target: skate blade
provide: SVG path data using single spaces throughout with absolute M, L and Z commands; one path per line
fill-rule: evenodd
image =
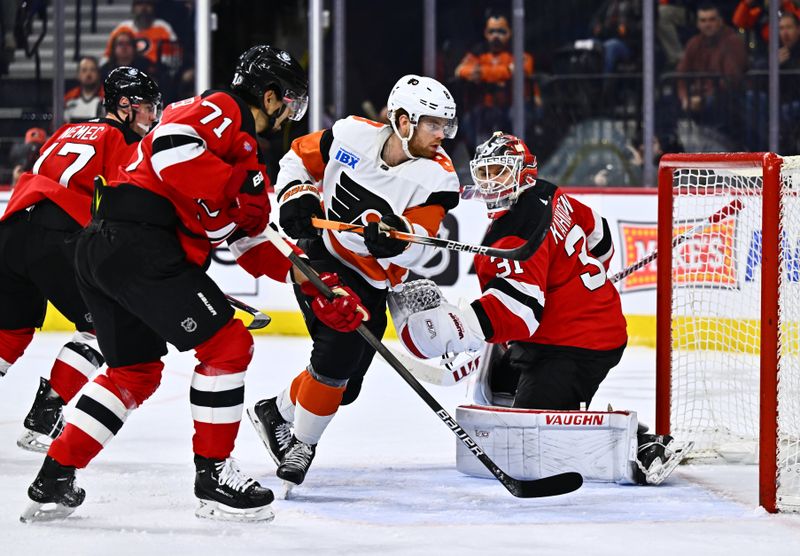
M 268 453 L 276 465 L 280 465 L 280 460 L 272 451 L 265 432 L 264 433 L 265 428 L 257 416 L 253 408 L 247 408 L 246 411 L 247 415 L 259 437 L 267 450 Z
M 665 481 L 683 460 L 684 460 L 694 447 L 694 441 L 684 442 L 680 443 L 673 441 L 667 445 L 666 450 L 672 453 L 672 456 L 663 464 L 650 469 L 646 474 L 647 483 L 653 485 L 659 485 Z
M 35 431 L 26 429 L 26 431 L 17 439 L 17 446 L 24 450 L 39 453 L 47 453 L 49 449 L 52 439 L 48 436 Z
M 70 515 L 75 511 L 76 507 L 69 507 L 62 504 L 52 503 L 47 503 L 31 502 L 20 516 L 20 522 L 25 523 L 45 522 L 64 519 Z
M 228 506 L 214 501 L 199 499 L 199 504 L 194 514 L 199 518 L 223 521 L 248 522 L 269 522 L 273 520 L 275 516 L 270 505 L 259 507 L 242 509 Z
M 292 499 L 293 495 L 293 490 L 297 485 L 289 481 L 284 480 L 282 481 L 283 491 L 283 499 L 288 500 Z

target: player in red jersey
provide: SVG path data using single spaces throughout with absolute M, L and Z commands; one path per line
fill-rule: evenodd
M 79 293 L 74 272 L 74 235 L 89 222 L 94 176 L 98 174 L 114 177 L 118 175 L 120 165 L 128 161 L 142 136 L 149 130 L 157 116 L 160 94 L 157 86 L 147 75 L 133 68 L 119 67 L 105 79 L 107 117 L 84 123 L 63 125 L 42 147 L 40 156 L 30 172 L 23 175 L 13 192 L 0 226 L 0 372 L 0 376 L 19 358 L 32 339 L 35 328 L 42 327 L 48 300 L 75 325 L 77 331 L 59 353 L 50 373 L 50 380 L 42 378 L 33 406 L 24 421 L 26 431 L 17 442 L 20 447 L 46 453 L 51 438 L 55 438 L 63 427 L 62 408 L 94 374 L 103 363 L 96 339 L 90 313 Z
M 280 281 L 292 281 L 291 263 L 261 235 L 269 219 L 267 180 L 255 134 L 279 127 L 286 118 L 301 119 L 307 106 L 307 79 L 300 65 L 287 52 L 265 45 L 251 48 L 240 57 L 229 92 L 212 90 L 166 107 L 159 125 L 145 137 L 119 178 L 100 190 L 91 224 L 77 240 L 76 268 L 80 290 L 92 314 L 108 371 L 84 387 L 61 435 L 52 444 L 40 472 L 27 492 L 32 503 L 22 516 L 23 521 L 65 517 L 81 504 L 86 493 L 75 485 L 75 469 L 85 467 L 118 432 L 129 414 L 149 397 L 159 385 L 168 341 L 182 351 L 193 349 L 199 362 L 192 376 L 190 398 L 194 427 L 193 448 L 196 471 L 194 491 L 199 501 L 198 517 L 248 521 L 272 519 L 272 492 L 241 472 L 231 456 L 240 421 L 244 398 L 244 377 L 253 353 L 253 339 L 205 269 L 213 246 L 226 240 L 238 263 L 254 276 L 267 276 Z M 361 322 L 357 297 L 346 295 L 330 302 L 317 293 L 313 308 L 318 318 L 337 330 L 352 330 Z M 330 286 L 337 286 L 337 275 L 324 276 Z M 307 284 L 302 285 L 308 293 L 316 292 Z M 56 509 L 42 508 L 52 502 Z
M 492 221 L 483 244 L 506 249 L 520 246 L 530 239 L 543 219 L 550 219 L 549 232 L 529 260 L 515 261 L 478 255 L 474 262 L 483 295 L 470 303 L 457 307 L 447 303 L 409 315 L 398 327 L 403 344 L 417 357 L 427 358 L 481 348 L 485 342 L 508 347 L 483 367 L 477 380 L 484 382 L 480 403 L 499 406 L 505 397 L 516 409 L 575 410 L 588 407 L 601 382 L 620 361 L 627 342 L 626 324 L 618 292 L 606 276 L 614 250 L 608 222 L 593 210 L 550 183 L 537 178 L 537 160 L 524 143 L 515 136 L 497 132 L 478 148 L 470 167 L 474 183 L 464 195 L 485 201 Z M 645 434 L 648 427 L 640 426 L 639 443 L 637 481 L 643 484 L 660 484 L 686 454 L 668 435 Z

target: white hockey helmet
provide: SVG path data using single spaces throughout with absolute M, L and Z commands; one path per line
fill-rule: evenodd
M 400 77 L 390 92 L 387 103 L 388 117 L 394 131 L 403 143 L 403 148 L 407 155 L 413 158 L 408 151 L 407 143 L 413 134 L 414 129 L 419 123 L 421 117 L 428 116 L 445 119 L 444 136 L 450 140 L 456 135 L 458 124 L 456 116 L 456 105 L 452 95 L 445 86 L 433 78 L 411 74 Z M 412 126 L 407 137 L 402 137 L 397 127 L 396 114 L 401 109 L 407 113 Z

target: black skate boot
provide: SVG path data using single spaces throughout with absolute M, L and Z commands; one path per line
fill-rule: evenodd
M 42 377 L 39 388 L 32 406 L 24 421 L 25 432 L 18 438 L 17 444 L 20 448 L 30 451 L 44 453 L 48 451 L 51 441 L 60 435 L 64 427 L 63 408 L 65 401 L 53 391 L 48 380 Z
M 662 483 L 674 470 L 686 456 L 694 445 L 694 442 L 682 443 L 676 442 L 671 435 L 640 434 L 638 436 L 637 466 L 635 477 L 638 484 L 643 485 L 657 485 Z
M 200 504 L 195 512 L 197 517 L 231 521 L 271 521 L 274 517 L 270 504 L 275 499 L 271 490 L 263 487 L 253 479 L 244 475 L 233 458 L 222 460 L 205 458 L 195 454 L 196 476 L 194 490 Z
M 254 407 L 248 408 L 247 413 L 257 433 L 265 445 L 270 455 L 277 465 L 281 464 L 292 437 L 291 424 L 282 417 L 277 406 L 276 397 L 257 402 Z
M 75 485 L 75 468 L 62 465 L 52 458 L 47 456 L 38 475 L 28 489 L 28 496 L 32 502 L 20 517 L 20 521 L 25 523 L 63 519 L 70 515 L 85 499 L 85 491 Z
M 289 447 L 282 462 L 278 468 L 276 474 L 279 478 L 285 481 L 286 493 L 288 495 L 294 485 L 298 485 L 302 484 L 315 455 L 316 446 L 303 442 L 292 436 L 291 442 Z

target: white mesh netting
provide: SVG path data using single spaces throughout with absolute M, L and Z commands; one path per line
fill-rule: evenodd
M 733 461 L 755 462 L 758 454 L 759 415 L 762 182 L 761 167 L 732 167 L 725 169 L 695 168 L 675 169 L 674 177 L 673 235 L 696 229 L 691 238 L 672 251 L 672 294 L 671 431 L 679 440 L 696 440 L 695 459 L 722 458 Z M 782 165 L 780 283 L 765 286 L 779 289 L 779 381 L 777 434 L 779 439 L 778 468 L 778 501 L 782 509 L 800 510 L 800 349 L 798 343 L 798 322 L 800 318 L 800 206 L 796 195 L 800 184 L 800 157 L 785 157 Z M 734 215 L 709 224 L 709 216 L 734 206 Z

